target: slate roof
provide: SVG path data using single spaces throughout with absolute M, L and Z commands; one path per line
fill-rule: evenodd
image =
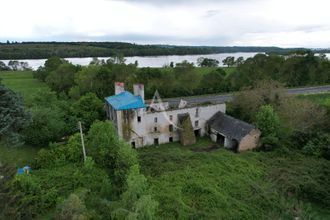
M 250 124 L 235 118 L 234 118 L 219 111 L 208 121 L 208 125 L 215 130 L 229 138 L 239 141 L 248 134 L 249 134 L 251 130 L 255 129 L 256 127 Z
M 141 97 L 142 96 L 135 96 L 131 93 L 127 91 L 125 91 L 123 92 L 113 96 L 110 96 L 104 99 L 116 110 L 125 110 L 132 109 L 145 108 L 145 105 Z

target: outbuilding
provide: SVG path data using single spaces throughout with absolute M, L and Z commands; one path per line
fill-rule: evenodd
M 207 124 L 209 133 L 212 140 L 222 145 L 226 148 L 231 149 L 236 152 L 239 152 L 247 150 L 256 148 L 258 145 L 261 133 L 255 126 L 240 120 L 232 117 L 220 111 L 219 111 L 209 120 Z

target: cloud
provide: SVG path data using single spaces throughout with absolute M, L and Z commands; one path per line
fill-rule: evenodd
M 328 10 L 330 2 L 321 0 L 316 0 L 312 2 L 305 0 L 248 0 L 205 0 L 201 1 L 175 0 L 162 1 L 150 0 L 69 0 L 3 0 L 1 7 L 5 9 L 0 14 L 0 41 L 12 40 L 23 41 L 39 40 L 47 41 L 51 40 L 66 41 L 86 40 L 95 41 L 126 41 L 147 44 L 152 43 L 159 44 L 214 45 L 264 45 L 285 46 L 330 47 L 330 14 Z M 15 14 L 11 9 L 15 4 Z

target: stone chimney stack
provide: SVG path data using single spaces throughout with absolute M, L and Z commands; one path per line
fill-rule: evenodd
M 144 85 L 142 84 L 134 84 L 133 87 L 134 91 L 134 95 L 137 96 L 141 96 L 141 97 L 144 103 Z
M 119 94 L 125 91 L 124 84 L 123 82 L 115 82 L 115 95 Z

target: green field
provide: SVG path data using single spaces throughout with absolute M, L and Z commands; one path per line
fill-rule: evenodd
M 316 103 L 317 103 L 322 106 L 325 106 L 330 107 L 330 93 L 324 93 L 320 94 L 316 94 L 304 95 L 300 95 L 297 97 L 310 100 L 315 102 Z
M 44 90 L 48 89 L 47 85 L 33 78 L 32 73 L 32 71 L 3 71 L 5 72 L 0 72 L 0 77 L 5 85 L 16 92 L 18 92 L 24 99 L 26 105 L 30 105 L 31 104 L 31 100 L 34 94 L 40 90 Z
M 153 195 L 159 203 L 158 216 L 163 219 L 285 219 L 294 216 L 294 207 L 301 212 L 299 216 L 321 218 L 329 218 L 330 214 L 326 209 L 302 200 L 297 201 L 296 197 L 288 198 L 287 194 L 294 190 L 301 190 L 318 184 L 317 174 L 310 176 L 309 172 L 320 170 L 326 164 L 329 169 L 329 162 L 324 160 L 320 161 L 295 154 L 290 158 L 283 157 L 276 153 L 254 152 L 248 152 L 237 154 L 222 148 L 214 150 L 206 150 L 215 145 L 207 138 L 198 140 L 198 143 L 191 147 L 184 147 L 177 143 L 166 144 L 156 147 L 149 147 L 138 150 L 142 171 L 147 177 L 151 186 L 151 190 Z M 312 163 L 313 167 L 309 167 Z

